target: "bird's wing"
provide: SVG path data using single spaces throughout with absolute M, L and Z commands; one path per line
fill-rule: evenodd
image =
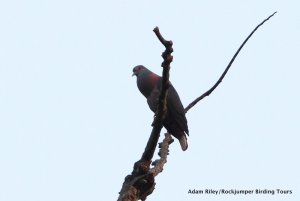
M 158 101 L 160 93 L 160 89 L 159 91 L 158 87 L 157 87 L 153 89 L 150 94 L 147 98 L 147 102 L 151 110 L 155 113 L 157 109 Z
M 185 111 L 178 94 L 174 87 L 171 84 L 168 90 L 167 102 L 168 114 L 171 116 L 168 118 L 172 118 L 172 120 L 176 122 L 179 127 L 188 134 L 189 130 L 188 132 L 187 120 L 185 116 Z

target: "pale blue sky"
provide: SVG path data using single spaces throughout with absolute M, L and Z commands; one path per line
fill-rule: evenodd
M 190 200 L 300 200 L 299 133 L 300 96 L 299 91 L 300 1 L 261 1 L 257 0 L 245 1 L 147 1 L 143 0 L 81 1 L 37 1 L 0 1 L 0 182 L 0 201 L 83 201 L 116 200 L 124 178 L 132 169 L 133 163 L 140 158 L 151 130 L 152 114 L 144 98 L 138 91 L 135 78 L 131 77 L 133 67 L 141 63 L 160 75 L 161 53 L 164 49 L 152 31 L 155 26 L 159 26 L 163 36 L 174 41 L 174 61 L 171 65 L 171 80 L 180 95 L 185 106 L 207 89 L 215 82 L 241 43 L 258 23 L 275 11 L 279 12 L 253 36 L 239 55 L 225 79 L 212 95 L 201 102 L 187 114 L 190 129 L 189 150 L 182 152 L 177 141 L 172 146 L 164 172 L 156 178 L 156 189 L 148 200 L 171 200 L 175 201 Z M 188 195 L 188 190 L 193 188 L 235 189 L 292 189 L 293 195 L 233 196 Z

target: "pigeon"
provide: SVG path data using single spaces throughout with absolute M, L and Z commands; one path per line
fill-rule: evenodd
M 185 111 L 177 92 L 171 83 L 170 83 L 166 100 L 167 100 L 167 110 L 165 118 L 162 123 L 168 132 L 169 133 L 179 140 L 179 142 L 183 151 L 187 150 L 188 146 L 187 139 L 186 135 L 189 135 L 189 133 L 186 116 L 185 115 Z M 150 109 L 155 113 L 157 109 L 158 101 L 161 87 L 162 77 L 154 73 L 142 65 L 138 65 L 133 68 L 133 72 L 132 76 L 137 76 L 137 85 L 139 90 L 146 98 Z

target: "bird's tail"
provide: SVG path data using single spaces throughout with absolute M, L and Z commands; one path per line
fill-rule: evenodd
M 183 151 L 187 150 L 188 146 L 187 139 L 185 134 L 183 134 L 180 138 L 179 140 L 181 147 Z

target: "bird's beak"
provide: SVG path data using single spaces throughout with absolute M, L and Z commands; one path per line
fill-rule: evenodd
M 136 74 L 137 73 L 133 72 L 132 76 L 135 76 Z

